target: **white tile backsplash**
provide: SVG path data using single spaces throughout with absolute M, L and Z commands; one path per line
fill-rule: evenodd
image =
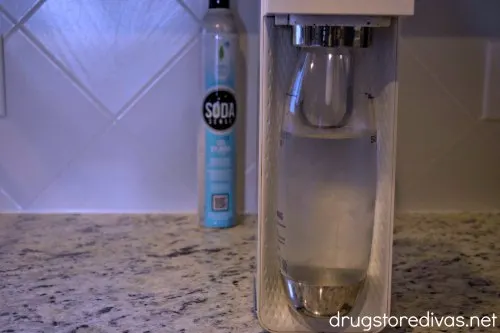
M 457 142 L 471 131 L 475 125 L 474 118 L 461 109 L 461 105 L 451 98 L 438 78 L 434 77 L 434 71 L 426 67 L 426 63 L 421 62 L 414 54 L 407 41 L 402 41 L 400 47 L 400 66 L 402 70 L 402 83 L 399 88 L 399 103 L 400 111 L 399 120 L 398 180 L 398 191 L 404 194 L 411 190 L 406 187 L 411 180 L 419 177 L 429 168 L 434 159 L 448 152 Z
M 135 135 L 144 147 L 156 156 L 157 160 L 162 166 L 160 172 L 162 185 L 167 192 L 162 200 L 169 201 L 169 197 L 174 198 L 175 205 L 169 209 L 185 211 L 189 211 L 196 207 L 196 191 L 197 183 L 196 178 L 198 130 L 200 125 L 201 109 L 199 99 L 202 94 L 200 82 L 201 75 L 200 54 L 200 44 L 197 38 L 188 47 L 175 63 L 168 70 L 151 88 L 125 115 L 116 126 L 124 128 Z M 167 201 L 163 206 L 170 206 Z M 187 68 L 190 74 L 186 75 Z M 156 209 L 160 209 L 161 205 Z
M 500 210 L 500 145 L 500 123 L 491 123 L 479 121 L 482 105 L 486 44 L 488 40 L 500 38 L 500 22 L 497 18 L 500 11 L 500 2 L 493 0 L 478 1 L 468 0 L 416 1 L 416 15 L 403 20 L 399 74 L 400 80 L 398 139 L 397 196 L 398 209 L 404 211 L 421 211 Z
M 80 157 L 76 159 L 63 175 L 52 184 L 35 203 L 32 208 L 38 211 L 55 211 L 111 212 L 164 211 L 176 213 L 183 213 L 192 211 L 194 204 L 193 199 L 196 195 L 196 189 L 191 186 L 193 182 L 186 182 L 186 175 L 191 168 L 187 167 L 187 171 L 173 169 L 172 163 L 150 146 L 143 144 L 133 135 L 120 126 L 113 126 Z
M 443 94 L 443 98 L 447 99 L 454 104 L 457 112 L 469 113 L 475 120 L 479 119 L 481 108 L 483 87 L 484 49 L 484 40 L 479 38 L 463 37 L 458 42 L 456 38 L 431 38 L 420 37 L 403 40 L 408 53 L 420 64 L 416 67 L 424 71 L 424 80 L 432 80 L 434 85 L 438 86 L 439 93 Z M 407 82 L 408 89 L 416 86 L 412 82 Z M 414 71 L 416 69 L 404 66 L 406 71 Z
M 28 207 L 41 192 L 54 181 L 72 159 L 78 156 L 83 148 L 87 146 L 96 135 L 100 134 L 111 120 L 95 108 L 60 70 L 51 64 L 24 35 L 18 31 L 5 41 L 5 54 L 6 94 L 8 115 L 0 121 L 0 185 L 22 208 Z
M 36 4 L 37 0 L 0 0 L 0 6 L 1 6 L 17 21 L 18 21 Z
M 176 0 L 150 0 L 146 1 L 126 0 L 115 1 L 91 0 L 51 0 L 46 2 L 26 24 L 28 28 L 37 39 L 60 61 L 114 114 L 119 113 L 126 104 L 136 93 L 198 33 L 199 25 Z
M 206 10 L 207 0 L 47 0 L 30 18 L 28 14 L 38 0 L 0 0 L 0 33 L 8 33 L 5 40 L 8 116 L 0 120 L 0 211 L 87 212 L 195 212 L 197 205 L 196 148 L 200 108 L 199 22 Z M 419 0 L 417 4 L 417 15 L 403 20 L 400 59 L 400 97 L 397 184 L 397 202 L 399 210 L 481 210 L 500 209 L 500 124 L 479 122 L 483 87 L 484 49 L 486 40 L 500 37 L 500 23 L 494 13 L 500 12 L 500 3 L 495 0 L 483 0 L 480 7 L 474 0 Z M 259 1 L 235 0 L 233 4 L 242 32 L 240 43 L 242 76 L 239 97 L 244 119 L 239 158 L 240 206 L 242 211 L 257 212 L 257 189 L 259 34 Z M 21 24 L 12 30 L 13 24 L 21 20 Z
M 11 211 L 9 212 L 17 211 L 21 208 L 2 190 L 1 192 L 0 190 L 0 211 Z
M 500 130 L 480 126 L 471 131 L 441 157 L 431 163 L 426 173 L 409 179 L 407 189 L 402 193 L 410 193 L 412 201 L 411 210 L 418 211 L 456 211 L 461 209 L 470 210 L 487 211 L 499 208 L 500 168 L 500 149 L 498 149 L 498 138 L 500 138 Z
M 0 34 L 2 34 L 2 35 L 9 31 L 12 27 L 13 25 L 4 15 L 0 13 Z
M 183 0 L 185 1 L 180 1 L 180 3 L 185 5 L 188 10 L 193 13 L 196 18 L 201 21 L 203 17 L 207 10 L 207 4 L 205 1 L 195 0 Z

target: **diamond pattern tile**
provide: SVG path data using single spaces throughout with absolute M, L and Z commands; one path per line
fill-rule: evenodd
M 12 23 L 2 14 L 0 14 L 0 34 L 2 35 L 6 33 L 12 26 Z
M 428 69 L 432 74 L 434 80 L 438 80 L 441 85 L 443 95 L 447 95 L 456 102 L 456 112 L 466 112 L 471 115 L 474 119 L 479 119 L 481 111 L 483 94 L 484 69 L 484 40 L 480 38 L 411 38 L 407 44 L 411 46 L 411 51 Z M 411 81 L 406 82 L 411 85 Z
M 171 180 L 179 173 L 184 171 L 171 169 L 158 158 L 158 152 L 154 149 L 164 143 L 158 143 L 154 146 L 147 146 L 138 142 L 133 135 L 119 126 L 113 126 L 95 145 L 73 164 L 35 203 L 30 209 L 37 211 L 48 211 L 119 212 L 186 212 L 194 210 L 189 199 L 193 199 L 193 189 Z M 174 141 L 170 144 L 178 143 L 181 141 Z M 172 160 L 179 156 L 171 156 Z
M 179 0 L 181 1 L 191 10 L 196 17 L 201 20 L 205 14 L 207 10 L 208 6 L 208 1 L 192 0 Z
M 428 172 L 418 179 L 418 184 L 405 193 L 405 200 L 401 201 L 402 209 L 422 210 L 426 211 L 469 210 L 490 211 L 499 209 L 500 195 L 500 174 L 498 167 L 500 163 L 500 151 L 498 147 L 498 137 L 500 137 L 500 130 L 493 131 L 481 125 L 455 145 L 451 150 L 438 158 Z
M 16 204 L 2 191 L 0 191 L 0 212 L 11 212 L 18 211 L 18 208 Z
M 197 153 L 196 155 L 198 134 L 201 118 L 200 99 L 202 95 L 200 84 L 201 73 L 200 58 L 200 44 L 197 39 L 179 58 L 179 59 L 138 102 L 132 107 L 119 124 L 137 136 L 147 147 L 154 147 L 159 156 L 163 159 L 168 170 L 177 170 L 170 175 L 171 179 L 168 183 L 174 187 L 183 185 L 194 190 L 197 185 L 196 175 Z M 239 154 L 240 171 L 239 180 L 241 185 L 246 184 L 247 193 L 239 198 L 246 200 L 238 207 L 249 209 L 256 206 L 256 192 L 248 189 L 255 188 L 257 182 L 255 166 L 257 162 L 258 116 L 256 111 L 258 107 L 258 88 L 253 85 L 247 86 L 245 80 L 240 80 L 240 90 L 241 110 L 244 114 L 241 135 L 239 141 L 241 145 L 239 149 L 246 154 Z M 249 63 L 242 63 L 240 68 L 248 68 L 249 72 L 258 72 L 258 49 L 248 51 Z M 194 210 L 196 206 L 196 192 L 193 191 L 192 196 L 184 198 Z M 182 75 L 187 72 L 193 75 Z M 248 175 L 244 174 L 248 168 Z M 180 201 L 179 196 L 174 197 Z
M 125 0 L 51 0 L 46 2 L 34 16 L 28 21 L 27 26 L 34 35 L 93 92 L 98 99 L 114 113 L 118 113 L 121 109 L 159 69 L 181 50 L 195 35 L 199 28 L 198 24 L 176 0 L 151 0 L 147 1 Z
M 0 5 L 10 14 L 17 20 L 20 20 L 28 11 L 30 9 L 36 4 L 37 0 L 0 0 Z
M 156 154 L 164 166 L 164 186 L 169 188 L 171 195 L 170 202 L 187 208 L 194 211 L 197 206 L 196 202 L 197 172 L 197 144 L 202 112 L 200 99 L 202 95 L 201 84 L 200 44 L 198 39 L 186 49 L 179 59 L 138 102 L 127 113 L 119 124 L 138 137 L 143 145 Z M 176 193 L 181 188 L 190 189 Z
M 400 60 L 400 82 L 398 138 L 397 184 L 398 210 L 405 211 L 498 209 L 500 191 L 497 180 L 498 170 L 498 147 L 493 153 L 490 141 L 497 142 L 500 137 L 500 127 L 494 123 L 483 123 L 479 121 L 482 103 L 485 52 L 484 44 L 489 38 L 498 39 L 500 28 L 497 18 L 498 2 L 486 1 L 481 7 L 471 1 L 457 1 L 449 0 L 439 1 L 423 0 L 416 3 L 417 15 L 403 19 Z
M 437 2 L 432 0 L 417 0 L 415 3 L 416 15 L 404 18 L 403 24 L 401 32 L 403 38 L 419 37 L 447 39 L 466 38 L 474 37 L 485 38 L 498 37 L 500 33 L 498 27 L 498 19 L 499 3 L 494 0 L 482 1 L 480 7 L 476 1 L 466 0 L 442 0 Z
M 247 35 L 257 36 L 260 31 L 260 1 L 237 0 L 231 2 L 233 9 L 237 14 L 237 20 L 240 25 L 240 31 L 244 32 L 243 36 Z
M 5 43 L 5 63 L 7 103 L 7 117 L 0 120 L 0 185 L 17 202 L 23 207 L 28 206 L 57 176 L 61 171 L 90 141 L 96 134 L 101 132 L 109 120 L 92 105 L 70 81 L 29 42 L 21 32 L 15 32 Z
M 475 125 L 468 114 L 458 111 L 455 101 L 443 91 L 442 87 L 433 79 L 430 72 L 417 61 L 411 52 L 412 49 L 407 47 L 407 42 L 402 42 L 400 52 L 400 71 L 399 76 L 402 83 L 399 88 L 398 142 L 398 159 L 397 172 L 398 186 L 403 194 L 408 193 L 410 184 L 429 168 L 432 161 L 448 151 L 452 146 L 472 129 Z

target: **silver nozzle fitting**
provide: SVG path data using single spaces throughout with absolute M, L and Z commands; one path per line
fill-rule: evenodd
M 293 44 L 298 47 L 344 47 L 365 48 L 371 46 L 372 38 L 373 28 L 367 27 L 331 26 L 300 25 L 293 25 Z

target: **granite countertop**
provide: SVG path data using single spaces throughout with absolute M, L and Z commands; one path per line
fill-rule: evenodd
M 262 331 L 253 315 L 253 276 L 255 268 L 255 218 L 249 216 L 241 226 L 226 230 L 205 230 L 198 228 L 194 218 L 183 216 L 58 215 L 5 215 L 0 217 L 0 332 L 31 333 L 39 332 L 84 333 L 89 332 L 116 333 L 177 332 L 258 333 Z M 428 310 L 441 315 L 475 315 L 500 313 L 500 215 L 414 215 L 399 217 L 396 222 L 393 279 L 393 315 L 422 315 Z M 412 330 L 399 328 L 387 332 L 408 332 Z M 441 332 L 437 330 L 416 330 L 412 332 Z

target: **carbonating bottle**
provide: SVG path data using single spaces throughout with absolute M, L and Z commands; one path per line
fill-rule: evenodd
M 287 94 L 286 109 L 281 120 L 277 170 L 278 182 L 276 219 L 281 273 L 289 302 L 295 312 L 309 318 L 328 318 L 339 313 L 345 315 L 353 308 L 365 282 L 370 258 L 374 222 L 377 176 L 377 140 L 374 113 L 368 98 L 356 96 L 354 75 L 355 53 L 352 47 L 326 45 L 310 40 L 301 44 L 300 61 Z M 315 35 L 324 37 L 329 31 L 320 31 Z M 364 103 L 356 103 L 355 99 L 362 99 Z

